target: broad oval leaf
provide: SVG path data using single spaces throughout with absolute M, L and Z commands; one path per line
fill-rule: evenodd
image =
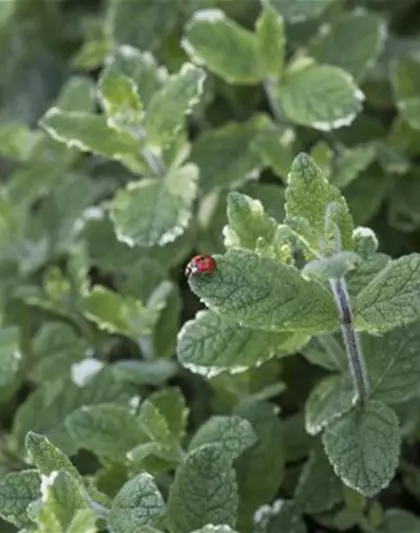
M 41 495 L 40 487 L 41 483 L 41 479 L 38 470 L 23 470 L 18 472 L 12 472 L 3 476 L 0 482 L 0 516 L 20 528 L 30 527 L 34 525 L 27 515 L 28 506 L 32 502 L 38 499 Z

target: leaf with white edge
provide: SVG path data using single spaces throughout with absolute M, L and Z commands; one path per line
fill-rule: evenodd
M 205 74 L 203 70 L 194 66 L 187 62 L 177 74 L 172 75 L 165 83 L 162 89 L 161 89 L 153 95 L 148 106 L 145 121 L 145 128 L 147 136 L 147 141 L 149 145 L 160 150 L 183 128 L 185 116 L 191 113 L 193 106 L 197 104 L 203 91 L 203 86 L 205 78 Z
M 362 261 L 362 260 L 356 253 L 348 251 L 339 252 L 331 256 L 313 260 L 306 263 L 302 270 L 302 274 L 306 277 L 311 277 L 326 281 L 333 279 L 338 279 L 343 277 L 356 268 Z
M 150 474 L 143 473 L 126 482 L 115 497 L 113 501 L 108 520 L 109 525 L 114 533 L 135 533 L 142 531 L 142 527 L 148 525 L 153 526 L 158 519 L 163 515 L 165 508 L 165 504 L 162 496 L 159 491 L 153 478 Z
M 286 116 L 292 123 L 313 128 L 320 131 L 329 131 L 350 125 L 361 111 L 364 95 L 354 82 L 352 78 L 348 73 L 337 67 L 326 65 L 318 65 L 311 63 L 288 69 L 285 73 L 283 83 L 275 96 Z
M 22 354 L 20 350 L 19 328 L 14 326 L 5 326 L 0 329 L 0 388 L 11 384 L 16 380 L 22 357 Z
M 418 516 L 402 509 L 395 509 L 391 508 L 386 511 L 382 523 L 373 531 L 376 533 L 420 533 L 420 520 Z
M 381 253 L 373 253 L 363 261 L 353 270 L 348 273 L 347 278 L 348 291 L 351 296 L 359 294 L 387 265 L 390 261 L 390 257 Z
M 384 47 L 387 31 L 385 21 L 374 13 L 369 13 L 364 10 L 355 10 L 341 16 L 331 24 L 327 23 L 320 26 L 318 34 L 310 41 L 307 53 L 319 63 L 333 65 L 341 68 L 346 71 L 359 81 L 363 80 L 375 64 Z M 351 47 L 347 46 L 349 41 L 354 39 L 354 34 L 358 36 Z
M 266 115 L 256 115 L 246 122 L 239 123 L 233 122 L 218 128 L 203 133 L 193 145 L 191 153 L 191 159 L 200 169 L 200 188 L 206 193 L 216 189 L 236 187 L 257 176 L 263 165 L 259 156 L 251 150 L 252 143 L 262 131 L 266 130 L 269 123 Z
M 407 325 L 420 319 L 420 254 L 412 254 L 390 261 L 386 265 L 357 296 L 355 320 L 356 326 L 360 329 L 375 333 L 384 332 L 399 326 Z
M 262 12 L 256 22 L 256 28 L 257 48 L 260 65 L 261 65 L 264 79 L 268 82 L 278 82 L 282 75 L 285 57 L 285 53 L 286 39 L 284 23 L 283 19 L 269 3 L 264 3 Z
M 336 473 L 346 485 L 368 497 L 372 497 L 384 488 L 388 486 L 395 474 L 398 464 L 401 438 L 398 420 L 393 410 L 380 402 L 372 400 L 367 402 L 363 409 L 357 407 L 332 422 L 326 429 L 322 438 L 326 453 Z
M 298 23 L 313 19 L 320 17 L 323 13 L 335 0 L 318 0 L 314 1 L 302 0 L 271 0 L 271 3 L 278 12 L 288 21 L 292 23 Z
M 183 234 L 190 220 L 192 213 L 192 205 L 197 193 L 198 167 L 193 164 L 186 164 L 185 166 L 172 170 L 162 180 L 152 179 L 143 179 L 137 182 L 132 182 L 118 192 L 112 201 L 110 214 L 115 227 L 117 238 L 131 247 L 136 246 L 150 247 L 156 245 L 163 246 L 174 241 L 178 237 Z
M 27 435 L 25 440 L 26 458 L 29 463 L 37 467 L 41 474 L 48 475 L 57 470 L 64 471 L 78 480 L 82 481 L 81 475 L 65 454 L 51 443 L 49 439 L 43 435 L 30 431 Z
M 107 116 L 107 122 L 109 126 L 117 130 L 126 131 L 135 134 L 141 139 L 141 133 L 139 130 L 143 116 L 143 106 L 137 91 L 137 88 L 133 80 L 111 68 L 106 68 L 102 73 L 98 83 L 98 92 L 101 103 Z
M 417 322 L 402 328 L 397 328 L 381 336 L 375 336 L 364 334 L 361 337 L 369 381 L 371 397 L 389 404 L 404 402 L 418 395 L 420 376 L 420 354 L 419 350 L 420 336 L 419 324 Z
M 282 532 L 293 533 L 307 533 L 307 528 L 300 510 L 294 501 L 290 500 L 275 500 L 272 505 L 264 505 L 257 510 L 254 516 L 255 533 L 278 533 Z
M 294 144 L 296 137 L 293 129 L 289 127 L 282 129 L 278 127 L 276 129 L 263 131 L 257 135 L 251 145 L 251 150 L 257 154 L 265 166 L 270 167 L 285 183 L 293 160 L 294 152 Z
M 269 331 L 294 331 L 304 333 L 319 333 L 333 329 L 338 325 L 337 311 L 330 293 L 322 286 L 315 281 L 304 279 L 296 268 L 278 263 L 266 257 L 260 257 L 251 252 L 231 249 L 223 256 L 214 256 L 218 266 L 211 276 L 191 276 L 189 280 L 190 287 L 206 304 L 210 309 L 246 326 Z
M 66 533 L 97 533 L 98 530 L 96 526 L 97 518 L 96 514 L 90 509 L 81 509 L 76 512 L 73 518 L 66 531 Z
M 77 111 L 63 111 L 53 106 L 44 116 L 40 122 L 41 127 L 54 139 L 70 148 L 76 148 L 83 152 L 91 152 L 101 156 L 119 161 L 134 173 L 143 174 L 148 171 L 148 166 L 140 154 L 139 142 L 127 133 L 116 131 L 108 126 L 105 117 Z
M 187 23 L 185 36 L 182 41 L 182 45 L 193 61 L 206 66 L 211 71 L 229 83 L 254 84 L 260 82 L 260 76 L 257 49 L 257 42 L 254 34 L 227 17 L 221 9 L 209 9 L 195 12 L 191 20 Z
M 294 160 L 288 178 L 286 193 L 286 222 L 295 220 L 299 221 L 303 219 L 307 222 L 306 226 L 299 224 L 299 229 L 302 233 L 302 236 L 309 245 L 316 255 L 325 255 L 323 247 L 334 249 L 336 235 L 332 227 L 335 223 L 340 231 L 342 250 L 353 250 L 352 234 L 354 229 L 352 217 L 345 200 L 338 190 L 326 180 L 321 169 L 316 165 L 311 157 L 304 153 L 300 153 Z M 325 233 L 327 210 L 329 214 L 330 222 L 327 235 Z
M 179 362 L 191 371 L 210 378 L 223 372 L 234 373 L 241 372 L 258 365 L 274 357 L 279 357 L 294 353 L 304 346 L 310 337 L 306 335 L 287 333 L 275 333 L 249 328 L 227 319 L 211 311 L 206 311 L 197 312 L 195 319 L 185 323 L 178 335 L 178 343 L 177 352 Z
M 0 480 L 0 516 L 4 519 L 20 528 L 28 528 L 34 525 L 27 515 L 27 509 L 30 503 L 38 499 L 41 495 L 40 489 L 41 479 L 38 470 L 23 470 L 18 472 L 14 472 L 4 475 Z
M 347 374 L 342 376 L 335 376 L 327 378 L 314 387 L 309 396 L 306 402 L 305 409 L 305 423 L 306 431 L 311 435 L 315 435 L 321 431 L 335 419 L 352 409 L 355 393 L 353 383 Z
M 404 120 L 408 123 L 410 127 L 416 130 L 420 130 L 420 99 L 419 95 L 420 87 L 420 61 L 416 58 L 407 56 L 395 61 L 391 66 L 391 70 L 390 77 L 393 88 L 395 100 L 400 113 Z
M 276 493 L 283 479 L 285 459 L 284 439 L 282 425 L 275 411 L 274 405 L 267 402 L 251 402 L 241 404 L 235 409 L 234 414 L 241 416 L 250 422 L 257 437 L 256 443 L 239 457 L 235 463 L 240 497 L 240 506 L 239 511 L 241 531 L 251 522 L 254 511 L 261 505 L 270 500 Z
M 224 452 L 233 460 L 237 459 L 242 453 L 256 442 L 256 436 L 249 421 L 238 416 L 216 416 L 212 417 L 201 426 L 195 434 L 189 444 L 189 451 L 200 447 L 207 444 L 218 444 L 222 447 Z
M 123 45 L 116 48 L 110 56 L 108 65 L 122 74 L 133 80 L 136 85 L 141 100 L 146 108 L 154 94 L 161 89 L 163 85 L 168 79 L 168 74 L 165 67 L 159 67 L 153 55 L 148 51 L 141 51 L 129 45 Z
M 209 523 L 224 524 L 235 528 L 237 509 L 239 501 L 235 472 L 233 468 L 229 454 L 225 453 L 222 446 L 212 444 L 202 446 L 188 453 L 183 463 L 177 468 L 174 481 L 171 487 L 167 507 L 167 522 L 172 533 L 184 533 L 204 526 Z
M 162 304 L 153 309 L 149 309 L 140 301 L 130 297 L 124 297 L 120 294 L 104 287 L 96 285 L 83 299 L 83 310 L 86 317 L 96 323 L 100 329 L 113 333 L 117 333 L 125 335 L 137 341 L 142 336 L 150 334 L 162 308 Z
M 200 529 L 193 532 L 191 533 L 238 533 L 229 527 L 230 526 L 224 525 L 219 525 L 207 524 L 207 525 Z
M 78 445 L 98 455 L 99 457 L 116 461 L 124 462 L 126 453 L 143 440 L 143 434 L 138 424 L 136 416 L 125 408 L 117 405 L 107 404 L 83 407 L 69 415 L 66 419 L 66 425 L 71 435 Z
M 305 513 L 316 514 L 330 510 L 338 503 L 344 499 L 343 485 L 340 479 L 336 476 L 321 444 L 316 444 L 302 470 L 295 492 L 295 500 L 301 507 Z
M 230 192 L 227 197 L 227 210 L 228 226 L 224 227 L 225 246 L 252 250 L 256 249 L 258 239 L 263 239 L 267 244 L 271 244 L 274 238 L 277 227 L 277 222 L 271 217 L 267 215 L 261 202 L 246 195 L 235 192 Z

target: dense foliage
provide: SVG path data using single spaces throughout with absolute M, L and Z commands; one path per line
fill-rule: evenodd
M 335 532 L 418 533 L 420 488 L 420 214 L 420 0 L 3 0 L 0 4 L 0 168 L 0 518 L 0 532 L 73 533 L 289 533 Z M 196 254 L 212 254 L 217 264 L 212 272 L 183 274 L 187 262 Z

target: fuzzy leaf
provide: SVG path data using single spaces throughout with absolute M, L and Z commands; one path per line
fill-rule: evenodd
M 308 64 L 286 71 L 283 84 L 277 95 L 277 99 L 287 118 L 292 122 L 299 125 L 306 126 L 322 131 L 331 131 L 351 124 L 362 109 L 363 94 L 355 84 L 351 76 L 340 68 L 327 65 Z
M 263 75 L 266 80 L 272 82 L 277 82 L 281 77 L 283 70 L 286 40 L 284 22 L 280 15 L 268 3 L 263 5 L 263 9 L 259 17 L 256 22 L 256 27 L 257 47 L 260 63 L 262 67 Z
M 237 416 L 213 416 L 198 429 L 189 444 L 189 451 L 200 447 L 207 444 L 217 444 L 222 446 L 224 453 L 234 460 L 238 458 L 242 453 L 256 442 L 256 438 L 251 424 L 247 420 Z
M 275 333 L 249 328 L 230 321 L 211 311 L 199 311 L 194 320 L 186 322 L 178 335 L 178 346 L 177 350 L 179 362 L 191 371 L 209 377 L 215 376 L 223 372 L 235 373 L 260 364 L 272 358 L 292 354 L 307 342 L 309 336 L 289 333 Z
M 34 470 L 23 470 L 18 472 L 14 472 L 7 474 L 0 479 L 0 516 L 20 528 L 30 527 L 34 525 L 27 515 L 27 509 L 30 503 L 36 500 L 41 496 L 40 489 L 41 478 L 38 471 Z
M 207 525 L 200 529 L 193 532 L 191 533 L 238 533 L 229 527 L 230 526 L 224 525 L 217 525 L 207 524 Z
M 295 503 L 291 500 L 275 500 L 272 505 L 265 505 L 258 509 L 254 516 L 254 521 L 256 528 L 254 533 L 277 533 L 281 532 L 294 533 L 307 533 L 307 528 L 302 516 L 301 511 Z
M 375 333 L 382 332 L 420 320 L 420 254 L 411 254 L 389 262 L 358 295 L 356 301 L 356 316 L 355 321 L 359 328 Z
M 203 84 L 205 79 L 205 75 L 203 70 L 186 62 L 177 74 L 175 74 L 166 81 L 162 89 L 153 95 L 148 106 L 145 121 L 145 128 L 147 135 L 147 140 L 148 144 L 159 149 L 172 140 L 174 135 L 182 129 L 185 115 L 190 113 L 194 105 L 198 102 L 203 90 Z
M 366 496 L 372 497 L 389 484 L 395 474 L 398 463 L 401 439 L 398 420 L 394 412 L 388 407 L 380 402 L 372 400 L 367 403 L 363 409 L 355 408 L 332 422 L 326 429 L 323 435 L 324 446 L 329 459 L 336 473 L 346 485 Z
M 212 444 L 202 446 L 189 452 L 185 460 L 177 469 L 174 482 L 171 487 L 167 507 L 167 519 L 171 533 L 183 533 L 197 529 L 209 523 L 218 524 L 224 524 L 235 528 L 237 508 L 239 502 L 235 474 L 229 454 L 225 453 L 222 446 Z
M 199 64 L 203 64 L 210 70 L 225 80 L 230 83 L 253 84 L 258 83 L 260 78 L 258 65 L 257 46 L 256 38 L 253 34 L 230 19 L 220 9 L 210 9 L 195 12 L 192 18 L 187 24 L 185 37 L 183 43 L 184 48 L 193 60 Z
M 293 144 L 296 139 L 296 137 L 293 129 L 289 128 L 280 129 L 277 127 L 276 129 L 263 131 L 257 135 L 252 144 L 252 149 L 261 159 L 265 166 L 271 167 L 274 173 L 278 175 L 285 182 L 293 161 L 294 149 Z
M 114 533 L 135 533 L 143 530 L 143 526 L 153 525 L 158 518 L 162 515 L 165 509 L 165 504 L 153 478 L 150 474 L 142 473 L 126 482 L 114 498 L 108 520 L 109 525 Z
M 198 174 L 198 168 L 192 164 L 188 164 L 182 167 L 169 172 L 163 179 L 143 179 L 137 182 L 132 182 L 118 192 L 111 204 L 111 216 L 118 239 L 131 247 L 136 246 L 150 247 L 156 245 L 162 246 L 174 241 L 178 237 L 183 234 L 191 218 L 192 205 L 196 195 Z
M 336 0 L 318 0 L 315 2 L 310 2 L 307 0 L 271 0 L 272 5 L 274 6 L 285 19 L 293 23 L 303 22 L 309 20 L 319 17 L 327 8 L 331 4 Z
M 305 280 L 296 269 L 287 265 L 278 263 L 266 257 L 260 257 L 250 252 L 230 249 L 224 256 L 215 256 L 218 266 L 211 276 L 191 276 L 189 282 L 191 288 L 207 304 L 210 309 L 242 324 L 247 326 L 270 331 L 295 331 L 303 333 L 326 331 L 337 326 L 337 313 L 330 293 L 315 281 Z

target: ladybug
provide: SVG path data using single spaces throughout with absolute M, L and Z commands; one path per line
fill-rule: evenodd
M 208 255 L 197 255 L 190 260 L 186 267 L 185 274 L 188 278 L 190 275 L 201 274 L 211 274 L 215 270 L 217 265 L 215 260 L 212 256 Z

